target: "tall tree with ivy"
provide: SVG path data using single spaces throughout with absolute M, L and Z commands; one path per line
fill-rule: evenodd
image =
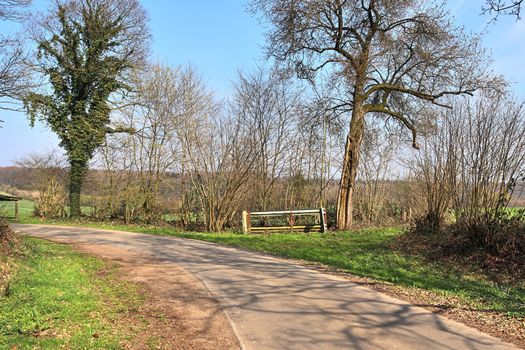
M 68 1 L 56 1 L 50 14 L 42 19 L 33 36 L 37 44 L 35 70 L 48 81 L 38 91 L 34 91 L 27 95 L 24 101 L 32 126 L 37 119 L 50 127 L 60 139 L 60 146 L 64 148 L 70 165 L 69 186 L 70 217 L 81 216 L 80 197 L 82 187 L 90 162 L 97 148 L 103 144 L 107 134 L 122 131 L 111 127 L 112 98 L 118 93 L 130 90 L 129 73 L 146 59 L 149 36 L 147 15 L 138 0 L 70 0 Z

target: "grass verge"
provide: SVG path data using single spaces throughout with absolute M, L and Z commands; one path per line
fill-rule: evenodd
M 134 285 L 120 281 L 117 277 L 116 269 L 93 257 L 75 252 L 66 246 L 28 237 L 19 237 L 20 245 L 18 253 L 13 257 L 4 257 L 4 261 L 10 259 L 16 268 L 9 281 L 9 286 L 4 294 L 0 296 L 0 349 L 57 349 L 61 348 L 76 349 L 120 349 L 130 344 L 134 334 L 145 326 L 143 321 L 130 316 L 143 304 L 143 296 Z

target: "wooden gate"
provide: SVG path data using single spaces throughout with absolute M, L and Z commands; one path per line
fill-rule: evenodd
M 327 222 L 326 211 L 323 207 L 318 209 L 297 210 L 283 211 L 274 211 L 256 212 L 242 211 L 243 234 L 253 233 L 266 233 L 289 232 L 319 232 L 323 233 L 327 231 Z M 311 222 L 307 221 L 311 218 Z

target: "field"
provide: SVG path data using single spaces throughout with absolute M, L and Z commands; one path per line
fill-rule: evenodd
M 68 247 L 33 238 L 21 238 L 22 242 L 21 254 L 14 258 L 16 269 L 10 281 L 7 294 L 0 296 L 0 349 L 55 349 L 64 348 L 87 349 L 120 349 L 128 343 L 133 335 L 127 315 L 141 306 L 143 298 L 133 285 L 118 281 L 116 271 L 99 260 L 73 251 Z M 139 321 L 132 323 L 138 332 L 144 326 Z
M 33 214 L 35 203 L 30 200 L 23 199 L 18 202 L 19 208 L 19 217 L 21 221 L 27 220 L 31 219 Z M 14 220 L 15 210 L 15 202 L 0 202 L 0 217 L 4 217 L 10 220 Z M 82 209 L 83 214 L 88 215 L 92 212 L 92 207 L 84 206 L 80 209 Z M 68 212 L 68 208 L 66 206 L 66 212 Z
M 22 219 L 31 217 L 34 209 L 34 202 L 29 200 L 23 199 L 18 202 L 19 210 L 19 217 Z M 10 219 L 14 219 L 15 213 L 15 202 L 0 202 L 0 216 L 6 217 Z

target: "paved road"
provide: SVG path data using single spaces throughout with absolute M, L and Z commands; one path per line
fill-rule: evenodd
M 37 225 L 15 225 L 15 229 L 31 235 L 64 242 L 95 244 L 102 248 L 109 246 L 137 251 L 153 256 L 168 264 L 173 263 L 198 277 L 223 306 L 233 325 L 245 349 L 302 349 L 426 349 L 514 349 L 514 347 L 473 329 L 431 313 L 423 309 L 331 275 L 321 273 L 284 261 L 257 254 L 198 241 L 123 232 L 78 228 Z

